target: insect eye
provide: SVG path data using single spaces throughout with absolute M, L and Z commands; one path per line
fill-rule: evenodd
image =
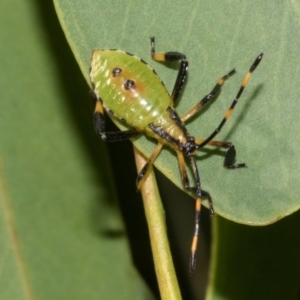
M 113 77 L 115 77 L 121 74 L 122 70 L 123 69 L 116 67 L 118 68 L 114 68 L 112 72 Z
M 128 90 L 134 87 L 135 82 L 132 80 L 126 80 L 124 84 L 124 88 L 127 90 Z

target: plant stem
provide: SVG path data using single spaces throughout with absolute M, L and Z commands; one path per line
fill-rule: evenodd
M 179 288 L 173 263 L 166 231 L 165 216 L 158 189 L 153 169 L 151 166 L 142 185 L 141 190 L 150 237 L 152 251 L 157 279 L 162 300 L 177 300 L 182 299 Z M 134 147 L 135 158 L 138 171 L 145 165 L 146 161 L 140 152 Z

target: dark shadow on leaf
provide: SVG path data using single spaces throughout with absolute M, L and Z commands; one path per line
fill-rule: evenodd
M 252 94 L 246 99 L 240 99 L 239 102 L 243 102 L 245 104 L 239 103 L 237 103 L 237 105 L 242 106 L 242 112 L 236 117 L 234 121 L 234 125 L 230 131 L 226 134 L 225 139 L 226 141 L 230 140 L 230 138 L 234 133 L 237 129 L 240 123 L 241 124 L 244 120 L 246 115 L 250 109 L 254 101 L 258 99 L 258 95 L 262 92 L 263 86 L 262 84 L 261 84 L 257 86 Z M 230 118 L 234 117 L 234 112 L 233 114 Z M 253 111 L 254 114 L 257 112 Z
M 94 200 L 91 204 L 90 209 L 91 229 L 96 235 L 105 235 L 110 238 L 120 239 L 124 237 L 124 228 L 119 216 L 119 204 L 122 212 L 122 216 L 126 223 L 126 232 L 129 237 L 133 259 L 145 279 L 156 295 L 159 295 L 154 270 L 147 227 L 145 219 L 141 197 L 135 190 L 135 183 L 136 172 L 131 142 L 107 144 L 102 141 L 94 133 L 92 117 L 94 108 L 94 103 L 89 94 L 89 87 L 82 74 L 61 28 L 51 1 L 41 1 L 35 0 L 35 4 L 38 10 L 38 16 L 44 32 L 48 41 L 48 46 L 53 56 L 51 62 L 56 64 L 56 72 L 61 84 L 61 88 L 65 95 L 64 99 L 60 99 L 65 105 L 66 117 L 76 129 L 78 136 L 85 151 L 90 170 L 93 183 L 99 187 L 99 193 L 95 195 Z M 107 131 L 119 130 L 107 116 Z M 115 202 L 119 195 L 120 203 Z M 116 221 L 110 226 L 111 219 Z M 103 212 L 103 207 L 107 208 Z M 112 172 L 115 176 L 114 180 Z

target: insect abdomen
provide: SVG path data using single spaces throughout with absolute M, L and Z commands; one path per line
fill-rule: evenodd
M 131 126 L 140 130 L 144 130 L 148 125 L 153 122 L 166 111 L 167 107 L 171 104 L 170 96 L 159 78 L 149 66 L 138 58 L 130 55 L 122 51 L 112 50 L 95 50 L 93 53 L 91 73 L 91 79 L 94 85 L 94 91 L 97 97 L 102 99 L 104 108 L 111 114 L 124 121 Z

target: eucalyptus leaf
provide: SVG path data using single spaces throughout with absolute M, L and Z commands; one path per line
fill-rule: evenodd
M 299 196 L 299 162 L 298 158 L 299 134 L 298 102 L 300 91 L 297 87 L 300 69 L 298 62 L 298 51 L 297 42 L 299 38 L 297 11 L 292 3 L 243 1 L 175 1 L 170 2 L 152 1 L 145 2 L 135 1 L 101 1 L 91 0 L 83 1 L 55 0 L 56 9 L 62 26 L 77 61 L 87 81 L 92 49 L 98 48 L 115 48 L 124 50 L 143 58 L 154 67 L 170 91 L 176 77 L 176 70 L 150 60 L 149 36 L 156 36 L 157 51 L 176 50 L 186 54 L 190 64 L 188 80 L 177 108 L 180 115 L 183 114 L 212 89 L 218 78 L 235 67 L 238 73 L 227 81 L 218 98 L 202 113 L 187 124 L 189 131 L 197 137 L 206 137 L 216 128 L 237 92 L 243 78 L 257 55 L 264 51 L 264 59 L 253 75 L 240 102 L 217 139 L 234 142 L 237 150 L 237 162 L 247 162 L 248 168 L 234 171 L 222 168 L 225 152 L 213 149 L 199 151 L 197 160 L 200 171 L 203 188 L 212 194 L 216 213 L 236 222 L 252 225 L 261 225 L 273 222 L 297 210 L 300 204 Z M 154 165 L 178 186 L 182 186 L 175 155 L 168 150 L 164 150 Z M 149 156 L 154 148 L 154 142 L 142 137 L 133 142 L 144 155 Z

